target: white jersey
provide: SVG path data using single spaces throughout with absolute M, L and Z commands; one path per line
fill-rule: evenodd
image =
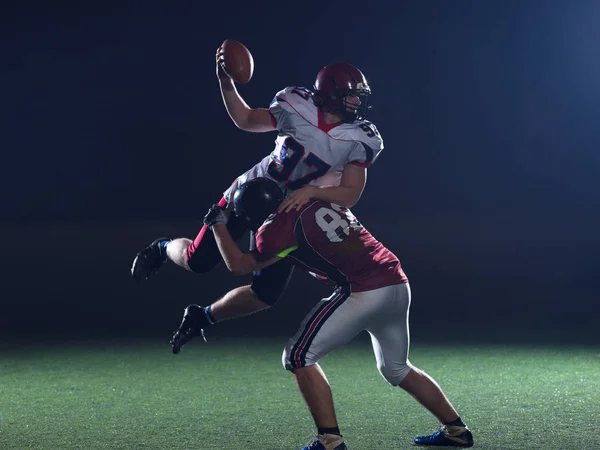
M 237 178 L 235 182 L 223 194 L 229 203 L 238 185 L 250 179 L 258 177 L 267 177 L 277 182 L 284 192 L 301 188 L 306 185 L 331 186 L 339 185 L 344 167 L 348 164 L 354 164 L 363 167 L 368 167 L 374 162 L 383 149 L 383 141 L 374 124 L 365 120 L 348 123 L 326 124 L 323 119 L 323 114 L 314 103 L 311 91 L 300 87 L 289 87 L 277 93 L 269 108 L 273 122 L 278 132 L 273 152 L 249 170 Z

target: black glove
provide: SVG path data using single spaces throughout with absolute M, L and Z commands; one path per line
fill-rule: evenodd
M 218 224 L 225 224 L 229 221 L 230 212 L 222 208 L 215 204 L 211 206 L 211 207 L 207 213 L 204 218 L 204 224 L 211 228 Z

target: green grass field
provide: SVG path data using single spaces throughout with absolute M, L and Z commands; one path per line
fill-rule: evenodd
M 280 359 L 285 339 L 261 340 L 214 340 L 209 344 L 193 341 L 177 356 L 171 354 L 168 342 L 138 341 L 39 346 L 0 347 L 0 449 L 300 449 L 309 439 L 314 427 L 290 374 L 283 370 Z M 600 449 L 600 349 L 588 347 L 415 346 L 411 350 L 411 361 L 438 380 L 474 433 L 477 449 Z M 332 385 L 342 432 L 352 450 L 402 449 L 415 448 L 411 443 L 415 435 L 430 433 L 437 427 L 436 421 L 407 394 L 386 384 L 377 371 L 368 340 L 363 337 L 323 359 L 322 364 Z

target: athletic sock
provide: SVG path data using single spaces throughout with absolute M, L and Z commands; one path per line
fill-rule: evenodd
M 451 426 L 457 426 L 466 427 L 466 426 L 459 416 L 456 420 L 449 422 L 444 423 L 444 425 Z
M 165 259 L 167 255 L 166 253 L 166 249 L 169 242 L 172 242 L 169 240 L 159 241 L 158 245 L 161 256 L 165 257 Z
M 217 322 L 213 316 L 211 310 L 211 305 L 204 307 L 203 310 L 205 314 L 209 324 L 213 324 Z
M 318 428 L 318 433 L 319 435 L 328 434 L 334 434 L 340 436 L 341 436 L 341 434 L 339 428 L 340 427 L 333 427 L 331 428 Z

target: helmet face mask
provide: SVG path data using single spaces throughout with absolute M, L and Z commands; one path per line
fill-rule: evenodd
M 360 89 L 353 89 L 342 93 L 341 103 L 343 107 L 342 113 L 345 122 L 353 122 L 357 120 L 364 120 L 366 117 L 370 108 L 368 104 L 368 98 L 370 94 L 370 90 Z M 360 103 L 348 102 L 349 97 L 351 98 L 356 97 Z
M 314 95 L 317 106 L 322 107 L 326 110 L 341 116 L 344 122 L 351 123 L 357 120 L 361 120 L 365 119 L 370 108 L 368 104 L 368 96 L 372 93 L 365 77 L 359 69 L 349 64 L 336 63 L 327 66 L 322 69 L 317 76 L 314 87 Z M 348 102 L 348 97 L 357 97 L 360 103 L 359 106 L 353 102 Z

